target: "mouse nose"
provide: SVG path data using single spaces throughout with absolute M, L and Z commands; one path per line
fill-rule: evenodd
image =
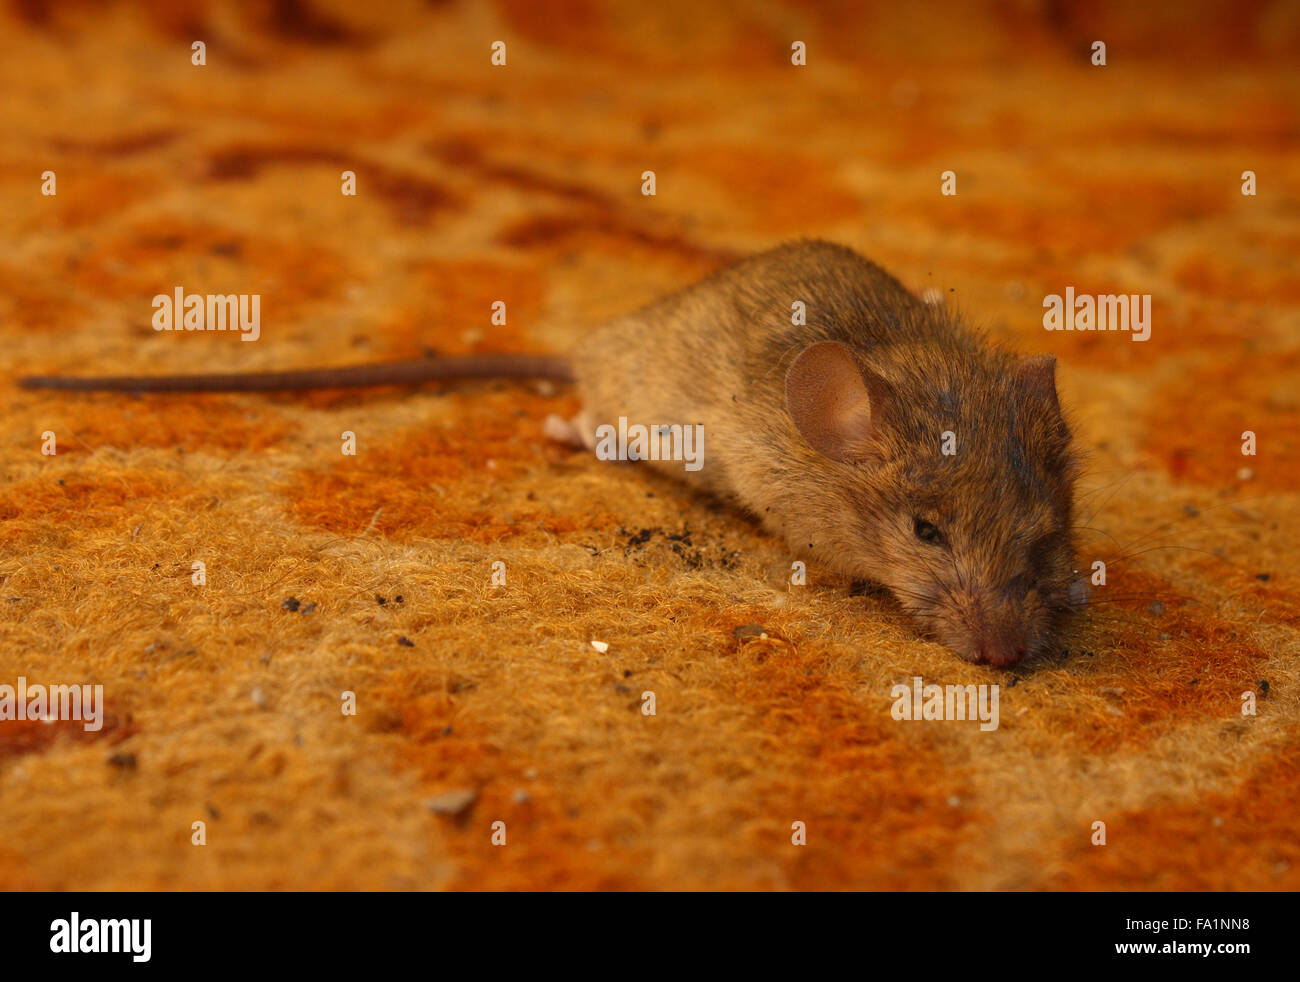
M 993 665 L 999 667 L 1013 664 L 1023 659 L 1026 655 L 1027 651 L 1024 645 L 1001 643 L 989 640 L 984 640 L 977 643 L 975 651 L 975 659 L 976 663 Z

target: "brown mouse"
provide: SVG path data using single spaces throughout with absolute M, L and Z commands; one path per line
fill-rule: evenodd
M 621 420 L 660 430 L 696 428 L 703 434 L 701 466 L 688 470 L 680 458 L 644 462 L 750 511 L 795 551 L 840 572 L 884 584 L 921 626 L 967 660 L 1003 666 L 1044 650 L 1058 618 L 1077 602 L 1073 572 L 1073 498 L 1077 461 L 1058 401 L 1053 356 L 1016 357 L 991 345 L 947 309 L 920 301 L 889 274 L 846 247 L 806 240 L 754 255 L 589 334 L 570 364 L 551 356 L 473 356 L 299 372 L 141 378 L 26 377 L 25 387 L 147 391 L 243 391 L 327 387 L 488 376 L 576 378 L 584 410 L 569 428 L 549 423 L 551 431 L 594 446 Z M 804 319 L 791 313 L 803 303 Z

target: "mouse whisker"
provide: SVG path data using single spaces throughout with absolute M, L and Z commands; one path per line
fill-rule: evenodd
M 1103 529 L 1089 525 L 1075 524 L 1076 531 L 1085 531 L 1094 533 L 1105 536 L 1117 547 L 1122 549 L 1124 548 L 1116 537 Z
M 1096 516 L 1135 475 L 1135 472 L 1129 472 L 1125 477 L 1111 485 L 1105 485 L 1087 492 L 1081 498 L 1110 489 L 1110 494 L 1101 502 L 1092 511 L 1083 521 L 1091 522 Z
M 1132 560 L 1149 553 L 1160 551 L 1183 551 L 1196 553 L 1207 556 L 1241 572 L 1248 572 L 1247 568 L 1240 563 L 1233 561 L 1210 550 L 1191 546 L 1169 544 L 1167 545 L 1153 545 L 1106 560 L 1107 567 L 1121 566 Z
M 1066 601 L 1072 609 L 1078 609 L 1106 604 L 1129 603 L 1140 603 L 1155 600 L 1167 601 L 1174 599 L 1167 594 L 1163 595 L 1155 593 L 1143 593 L 1093 599 L 1089 598 L 1079 601 Z
M 1195 515 L 1184 515 L 1169 521 L 1150 530 L 1129 544 L 1130 548 L 1145 543 L 1153 537 L 1164 533 L 1175 534 L 1175 527 L 1195 520 L 1208 513 L 1220 510 L 1225 507 L 1240 506 L 1246 501 L 1270 500 L 1273 496 L 1261 496 L 1257 498 L 1227 502 L 1198 511 Z M 1206 532 L 1234 530 L 1244 527 L 1248 523 L 1244 522 L 1215 526 L 1202 526 L 1196 530 L 1198 534 Z M 1108 534 L 1099 529 L 1093 529 L 1104 534 Z M 1082 528 L 1088 526 L 1076 526 Z

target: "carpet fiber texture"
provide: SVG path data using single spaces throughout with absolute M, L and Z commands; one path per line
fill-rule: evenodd
M 244 4 L 8 3 L 0 13 L 0 202 L 8 235 L 0 264 L 0 683 L 103 685 L 104 722 L 0 720 L 0 886 L 12 889 L 1300 889 L 1300 276 L 1300 17 L 1294 4 L 1236 0 L 1144 13 L 1118 3 L 832 4 L 567 1 L 366 5 L 303 0 Z M 19 390 L 19 374 L 243 371 L 470 352 L 566 351 L 595 324 L 687 284 L 735 257 L 808 235 L 849 244 L 1024 353 L 1051 352 L 1087 465 L 1079 499 L 1081 569 L 1105 560 L 1108 580 L 1046 658 L 1008 671 L 967 664 L 917 634 L 890 598 L 810 565 L 805 585 L 790 584 L 791 555 L 753 522 L 654 475 L 546 441 L 541 421 L 579 408 L 567 386 L 494 382 L 295 395 L 79 395 Z M 1151 294 L 1152 337 L 1044 331 L 1044 296 L 1078 292 Z M 261 336 L 152 330 L 152 297 L 187 292 L 261 295 Z M 891 687 L 917 677 L 936 684 L 1000 684 L 1000 725 L 893 719 Z

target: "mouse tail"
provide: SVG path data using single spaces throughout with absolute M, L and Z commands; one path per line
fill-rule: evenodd
M 29 376 L 18 379 L 18 385 L 28 389 L 54 389 L 70 391 L 172 392 L 177 393 L 222 392 L 258 392 L 361 387 L 414 383 L 427 381 L 502 378 L 516 379 L 537 378 L 566 382 L 575 380 L 567 359 L 557 356 L 533 354 L 476 354 L 471 355 L 416 359 L 332 368 L 242 373 L 150 376 Z

